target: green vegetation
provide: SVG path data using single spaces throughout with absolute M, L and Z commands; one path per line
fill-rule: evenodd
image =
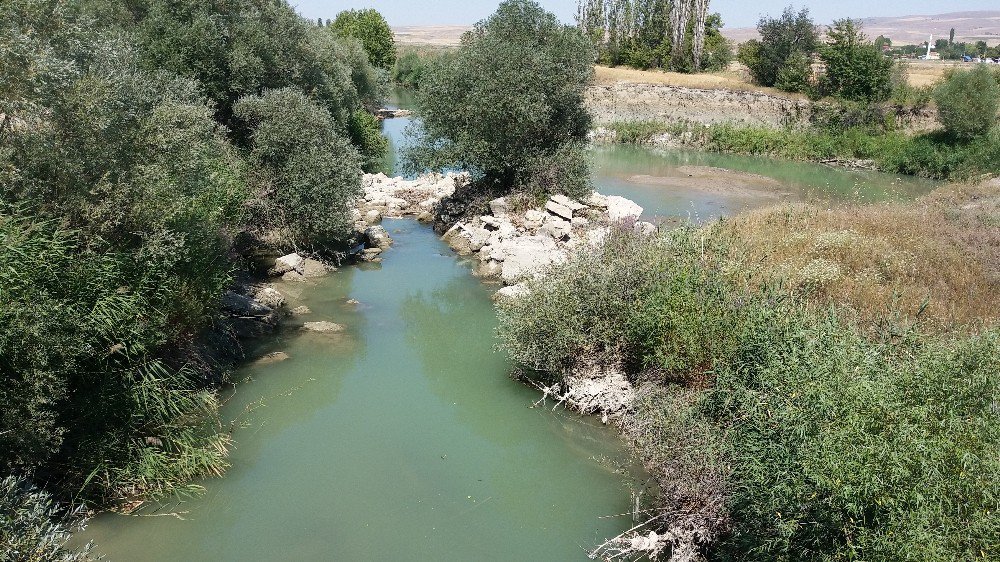
M 774 87 L 792 92 L 804 92 L 809 88 L 808 77 L 812 75 L 810 58 L 819 46 L 819 39 L 814 22 L 810 19 L 808 8 L 796 13 L 792 7 L 787 7 L 780 18 L 762 17 L 757 26 L 761 39 L 748 41 L 740 46 L 737 59 L 748 67 L 755 83 L 762 86 Z
M 824 162 L 840 162 L 874 168 L 885 172 L 947 180 L 965 180 L 987 175 L 1000 176 L 1000 129 L 997 116 L 1000 109 L 1000 91 L 995 73 L 983 66 L 971 71 L 953 73 L 933 92 L 943 130 L 914 134 L 907 131 L 905 125 L 910 109 L 865 101 L 854 102 L 841 100 L 813 104 L 809 126 L 793 126 L 777 129 L 765 127 L 722 124 L 699 126 L 683 123 L 645 122 L 624 122 L 608 125 L 616 134 L 616 143 L 643 143 L 662 134 L 670 134 L 677 142 L 712 151 Z M 909 90 L 897 93 L 907 101 L 922 104 L 927 100 L 927 92 Z
M 73 551 L 66 548 L 72 524 L 58 509 L 55 503 L 48 494 L 33 488 L 30 484 L 8 476 L 0 480 L 0 560 L 15 562 L 85 562 L 92 559 L 88 556 L 89 547 L 80 551 Z
M 229 438 L 217 420 L 218 400 L 212 386 L 222 381 L 227 349 L 239 348 L 218 310 L 243 251 L 336 250 L 349 234 L 347 200 L 359 192 L 361 168 L 377 160 L 385 148 L 370 110 L 385 96 L 386 81 L 369 63 L 359 42 L 338 37 L 298 17 L 287 3 L 238 0 L 221 4 L 143 0 L 136 2 L 16 0 L 0 14 L 0 64 L 5 68 L 0 97 L 0 323 L 0 470 L 43 482 L 58 499 L 71 496 L 91 506 L 119 505 L 152 495 L 198 491 L 191 480 L 223 471 Z
M 998 113 L 1000 109 L 1000 86 L 997 79 L 1000 74 L 992 71 L 988 67 L 980 66 L 970 72 L 958 72 L 953 74 L 938 87 L 934 94 L 934 99 L 938 109 L 939 118 L 947 134 L 960 141 L 969 141 L 985 135 L 996 126 Z
M 889 98 L 893 90 L 892 77 L 894 62 L 883 54 L 879 48 L 867 40 L 855 21 L 848 19 L 836 21 L 827 31 L 827 44 L 820 49 L 820 57 L 827 67 L 820 80 L 819 89 L 822 94 L 847 100 L 874 103 L 883 102 Z
M 428 67 L 435 58 L 442 55 L 441 49 L 425 48 L 406 48 L 400 55 L 393 70 L 393 82 L 399 86 L 411 89 L 419 89 L 428 72 Z
M 733 58 L 730 43 L 721 35 L 722 21 L 720 14 L 708 14 L 709 1 L 677 0 L 579 0 L 577 18 L 579 26 L 598 48 L 598 62 L 612 66 L 625 65 L 641 69 L 657 68 L 685 72 L 724 69 Z
M 1000 431 L 996 423 L 996 401 L 1000 393 L 1000 337 L 993 328 L 974 336 L 930 335 L 885 316 L 882 330 L 869 331 L 852 321 L 856 311 L 829 304 L 838 298 L 816 290 L 830 279 L 831 264 L 802 268 L 809 278 L 778 283 L 785 274 L 744 256 L 745 247 L 755 245 L 722 223 L 699 230 L 684 227 L 661 238 L 636 236 L 629 227 L 613 231 L 602 249 L 579 252 L 541 279 L 528 281 L 529 295 L 500 303 L 500 337 L 516 361 L 558 378 L 591 361 L 622 365 L 638 389 L 635 416 L 625 429 L 657 483 L 649 512 L 650 526 L 682 537 L 698 536 L 697 543 L 712 560 L 985 560 L 1000 556 L 1000 526 L 994 514 L 1000 493 Z M 786 223 L 785 237 L 797 235 L 796 223 Z M 874 263 L 883 256 L 869 253 L 864 258 Z
M 361 10 L 349 10 L 339 13 L 330 27 L 334 32 L 343 36 L 355 38 L 361 42 L 371 64 L 375 67 L 389 72 L 396 63 L 397 53 L 393 33 L 385 19 L 379 12 L 373 9 L 363 9 Z
M 587 166 L 583 148 L 591 122 L 583 103 L 583 95 L 593 76 L 593 52 L 586 37 L 576 28 L 561 25 L 555 17 L 530 0 L 506 0 L 491 17 L 477 24 L 457 51 L 440 56 L 429 65 L 416 96 L 423 124 L 407 157 L 413 170 L 459 168 L 471 171 L 475 180 L 466 195 L 501 194 L 517 191 L 540 193 L 562 192 L 579 196 L 588 189 Z

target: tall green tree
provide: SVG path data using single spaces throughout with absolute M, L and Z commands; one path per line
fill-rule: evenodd
M 584 104 L 584 94 L 593 77 L 593 52 L 590 42 L 577 27 L 561 25 L 556 17 L 531 0 L 505 0 L 491 17 L 476 24 L 463 38 L 461 47 L 452 55 L 439 58 L 430 65 L 416 98 L 424 124 L 407 156 L 412 168 L 462 168 L 474 173 L 474 190 L 500 194 L 518 190 L 582 194 L 587 190 L 588 176 L 583 148 L 591 121 Z
M 336 33 L 359 40 L 367 53 L 371 64 L 378 68 L 388 71 L 392 69 L 396 62 L 397 52 L 393 33 L 387 22 L 380 12 L 372 9 L 342 11 L 332 23 L 332 29 Z
M 850 19 L 836 20 L 827 30 L 827 44 L 820 49 L 820 56 L 826 67 L 820 82 L 821 93 L 853 101 L 882 102 L 889 98 L 892 92 L 892 76 L 894 62 L 883 54 L 874 44 L 868 41 L 857 22 Z
M 795 73 L 801 74 L 803 60 L 809 60 L 819 46 L 819 39 L 815 24 L 809 15 L 808 9 L 804 8 L 797 12 L 789 5 L 778 19 L 767 16 L 760 19 L 757 28 L 762 39 L 748 41 L 741 49 L 739 58 L 749 69 L 755 83 L 765 86 L 777 86 L 782 73 L 789 74 L 788 64 L 796 64 Z M 795 85 L 797 91 L 801 91 L 800 82 L 784 80 L 786 86 Z

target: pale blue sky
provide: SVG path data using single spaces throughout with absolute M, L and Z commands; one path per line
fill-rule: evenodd
M 408 0 L 289 0 L 303 15 L 310 18 L 332 18 L 342 9 L 372 7 L 383 13 L 391 25 L 425 25 L 432 24 L 451 25 L 470 24 L 482 19 L 494 11 L 500 0 L 436 0 L 430 1 Z M 929 0 L 806 0 L 793 2 L 796 7 L 807 6 L 818 23 L 828 23 L 834 19 L 844 17 L 863 17 L 935 14 L 946 12 L 997 9 L 997 0 L 961 0 L 955 4 Z M 776 14 L 789 4 L 789 0 L 711 0 L 711 10 L 721 13 L 727 27 L 752 27 L 762 14 Z M 540 0 L 541 4 L 568 23 L 572 22 L 577 4 L 576 0 Z

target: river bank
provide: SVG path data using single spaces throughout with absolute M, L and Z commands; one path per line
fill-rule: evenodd
M 938 180 L 973 181 L 1000 175 L 1000 166 L 995 139 L 990 135 L 972 142 L 957 143 L 944 138 L 940 133 L 912 134 L 898 130 L 876 133 L 858 129 L 829 131 L 816 127 L 789 127 L 777 128 L 727 123 L 696 125 L 684 122 L 629 121 L 610 123 L 591 132 L 591 141 L 601 144 L 625 143 L 665 148 L 683 148 L 721 153 L 768 157 L 818 163 L 851 169 L 874 170 L 886 173 L 914 176 Z

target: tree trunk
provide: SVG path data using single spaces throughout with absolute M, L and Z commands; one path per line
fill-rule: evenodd
M 694 0 L 695 6 L 695 17 L 692 49 L 693 59 L 693 64 L 692 68 L 696 72 L 701 70 L 704 50 L 705 38 L 705 26 L 707 17 L 709 0 Z

